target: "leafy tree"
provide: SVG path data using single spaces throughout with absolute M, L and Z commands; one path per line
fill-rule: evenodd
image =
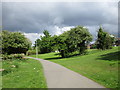
M 112 46 L 115 40 L 113 39 L 115 39 L 114 36 L 113 36 L 108 33 L 103 31 L 102 27 L 100 27 L 98 33 L 97 46 L 98 49 L 102 49 L 103 50 L 112 48 Z
M 39 46 L 40 52 L 41 53 L 48 53 L 52 51 L 58 50 L 59 51 L 61 56 L 63 57 L 67 57 L 72 53 L 76 51 L 79 51 L 79 54 L 83 54 L 87 48 L 86 47 L 87 43 L 92 40 L 92 36 L 88 31 L 88 29 L 81 26 L 76 26 L 78 27 L 73 28 L 69 31 L 67 31 L 62 34 L 58 36 L 55 35 L 53 36 L 52 37 L 46 29 L 43 33 L 44 33 L 44 36 L 41 36 L 40 39 L 37 39 L 35 45 L 37 44 L 38 48 Z
M 44 30 L 43 34 L 44 32 L 44 36 L 41 36 L 39 40 L 38 38 L 35 42 L 35 46 L 36 44 L 36 42 L 39 49 L 40 49 L 40 53 L 48 53 L 52 51 L 52 46 L 51 48 L 52 43 L 51 36 L 47 30 Z
M 88 43 L 92 40 L 92 36 L 88 31 L 88 29 L 81 26 L 76 26 L 78 27 L 73 28 L 69 31 L 69 35 L 68 39 L 70 44 L 71 49 L 73 49 L 73 48 L 79 50 L 79 54 L 83 54 L 87 48 L 86 48 Z M 74 51 L 75 50 L 73 50 L 73 51 Z
M 56 35 L 55 35 L 51 37 L 51 45 L 52 51 L 56 51 L 57 50 L 58 52 L 58 47 L 57 40 L 58 36 Z
M 3 54 L 7 53 L 5 54 L 19 53 L 26 53 L 27 50 L 31 47 L 31 43 L 30 40 L 27 39 L 22 33 L 18 32 L 10 32 L 6 30 L 4 30 L 1 32 L 2 44 L 2 52 Z
M 58 37 L 57 44 L 60 46 L 58 48 L 62 57 L 66 57 L 70 55 L 70 53 L 75 52 L 73 51 L 78 51 L 79 49 L 79 54 L 83 54 L 85 52 L 86 48 L 86 44 L 90 41 L 92 40 L 92 35 L 88 32 L 87 28 L 81 27 L 82 26 L 78 26 L 74 28 L 73 28 L 69 31 L 65 32 L 61 35 Z
M 68 45 L 69 47 L 68 43 L 68 39 L 67 41 L 68 36 L 68 32 L 65 32 L 62 34 L 57 37 L 56 37 L 55 41 L 56 39 L 56 43 L 58 50 L 59 51 L 61 56 L 64 57 L 68 57 L 69 56 L 69 52 Z

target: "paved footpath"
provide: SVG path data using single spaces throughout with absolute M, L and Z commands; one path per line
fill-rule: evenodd
M 42 63 L 44 71 L 44 72 L 46 79 L 48 88 L 106 88 L 93 81 L 79 74 L 64 67 L 58 64 L 45 60 L 31 57 L 26 57 L 29 58 L 30 58 L 38 60 Z

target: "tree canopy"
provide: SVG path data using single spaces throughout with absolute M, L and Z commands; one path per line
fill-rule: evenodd
M 109 33 L 103 31 L 102 27 L 100 27 L 98 33 L 97 46 L 98 49 L 102 49 L 103 50 L 112 48 L 113 44 L 114 44 L 115 40 L 114 36 L 109 34 Z
M 83 54 L 85 52 L 87 45 L 88 42 L 92 40 L 92 36 L 88 31 L 88 29 L 81 26 L 76 26 L 78 27 L 73 28 L 69 31 L 65 32 L 61 35 L 59 37 L 59 41 L 58 39 L 59 45 L 59 50 L 61 54 L 62 57 L 66 57 L 70 55 L 69 54 L 75 51 L 79 51 L 79 54 Z
M 38 38 L 35 42 L 35 47 L 37 45 L 38 48 L 40 53 L 47 53 L 52 51 L 52 46 L 51 48 L 52 43 L 51 39 L 52 41 L 51 36 L 47 30 L 44 30 L 43 32 L 44 36 L 41 36 L 39 40 Z
M 44 36 L 41 36 L 39 40 L 38 38 L 35 42 L 36 42 L 35 45 L 36 47 L 36 43 L 40 51 L 40 53 L 47 53 L 57 50 L 59 51 L 61 56 L 63 57 L 67 57 L 71 55 L 75 52 L 79 52 L 79 55 L 87 53 L 86 52 L 87 46 L 92 40 L 93 37 L 92 36 L 89 32 L 88 29 L 82 26 L 76 26 L 75 28 L 71 28 L 70 30 L 63 33 L 59 35 L 57 35 L 51 36 L 47 30 L 44 30 Z M 114 37 L 113 37 L 109 34 L 108 33 L 103 31 L 101 27 L 100 28 L 98 34 L 98 38 L 96 44 L 95 44 L 98 49 L 102 49 L 102 50 L 111 48 L 114 42 Z
M 69 47 L 70 45 L 71 49 L 76 48 L 74 49 L 78 49 L 80 54 L 83 54 L 86 48 L 87 44 L 91 41 L 92 41 L 92 36 L 89 32 L 87 28 L 81 26 L 77 26 L 77 27 L 71 29 L 69 32 L 68 40 L 70 44 Z
M 5 54 L 6 52 L 6 54 L 21 53 L 26 53 L 27 50 L 31 47 L 31 43 L 30 40 L 25 37 L 22 33 L 18 32 L 10 32 L 6 30 L 2 30 L 0 33 L 0 37 L 2 38 L 2 53 Z

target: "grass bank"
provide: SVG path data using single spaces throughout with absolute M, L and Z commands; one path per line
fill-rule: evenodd
M 2 62 L 2 68 L 5 69 L 2 74 L 2 88 L 45 88 L 47 87 L 45 79 L 43 72 L 43 70 L 42 66 L 39 61 L 30 59 L 21 60 L 17 59 L 13 59 L 15 60 L 6 60 Z
M 66 58 L 62 58 L 57 54 L 59 53 L 52 53 L 42 54 L 38 55 L 38 58 L 43 58 L 41 59 L 49 60 L 53 62 L 57 63 L 72 70 L 89 78 L 95 81 L 108 88 L 117 88 L 119 83 L 117 82 L 119 82 L 118 77 L 118 64 L 120 64 L 119 60 L 118 62 L 118 57 L 120 52 L 118 51 L 118 47 L 114 47 L 113 49 L 103 51 L 99 50 L 95 50 L 95 49 L 88 50 L 88 55 L 81 56 L 77 56 Z M 35 55 L 32 55 L 32 57 L 35 57 Z

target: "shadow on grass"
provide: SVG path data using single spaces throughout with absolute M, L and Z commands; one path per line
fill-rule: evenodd
M 45 58 L 45 60 L 51 60 L 62 59 L 62 57 L 55 57 L 51 58 Z
M 9 69 L 7 70 L 2 71 L 2 76 L 6 75 L 12 72 L 13 71 Z
M 120 60 L 119 59 L 120 55 L 119 57 L 120 53 L 120 51 L 118 51 L 116 52 L 106 54 L 99 56 L 101 57 L 97 59 L 103 60 L 114 61 Z
M 45 58 L 45 60 L 56 60 L 61 59 L 68 58 L 76 56 L 80 55 L 79 54 L 75 54 L 73 55 L 69 55 L 68 57 L 64 57 L 64 58 L 60 56 L 57 57 Z M 53 54 L 56 55 L 60 55 L 58 52 L 57 54 Z

